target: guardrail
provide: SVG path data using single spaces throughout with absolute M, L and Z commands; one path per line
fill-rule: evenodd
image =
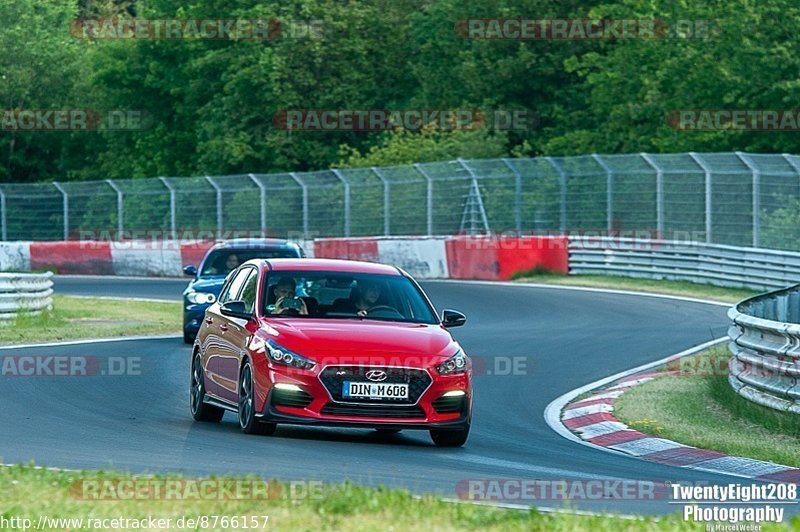
M 784 287 L 800 281 L 800 253 L 773 250 L 691 242 L 626 238 L 569 236 L 569 274 L 596 274 L 671 280 L 685 280 L 722 286 L 766 290 Z
M 729 382 L 739 395 L 759 404 L 775 409 L 800 414 L 800 284 L 746 299 L 730 309 L 728 315 L 732 322 L 728 333 L 731 339 L 729 348 L 733 356 L 729 363 Z
M 0 273 L 0 320 L 6 320 L 14 318 L 18 313 L 37 314 L 44 310 L 52 308 L 53 285 L 51 272 L 37 274 L 9 273 Z

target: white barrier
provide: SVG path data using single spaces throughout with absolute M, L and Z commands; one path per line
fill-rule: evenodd
M 445 244 L 446 238 L 406 239 L 380 239 L 377 243 L 380 262 L 393 265 L 401 268 L 416 278 L 449 278 L 449 273 Z
M 30 247 L 30 242 L 0 242 L 0 271 L 29 271 L 31 262 Z
M 111 255 L 114 273 L 118 275 L 143 276 L 175 276 L 180 274 L 182 268 L 181 251 L 179 243 L 163 243 L 160 247 L 147 242 L 143 245 L 133 242 L 111 242 Z

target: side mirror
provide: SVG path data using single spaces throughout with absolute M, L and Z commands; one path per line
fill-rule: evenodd
M 248 320 L 252 318 L 252 314 L 246 310 L 245 303 L 242 301 L 231 301 L 224 304 L 220 307 L 220 313 L 225 316 Z
M 460 312 L 454 310 L 444 309 L 442 315 L 442 324 L 445 328 L 449 328 L 461 326 L 466 322 L 466 316 Z
M 187 265 L 183 267 L 183 273 L 188 276 L 192 276 L 193 277 L 197 275 L 197 268 L 193 265 Z

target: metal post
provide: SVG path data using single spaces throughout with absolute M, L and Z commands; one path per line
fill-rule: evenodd
M 63 196 L 63 238 L 65 241 L 68 240 L 69 228 L 69 198 L 68 194 L 61 184 L 57 182 L 53 182 L 54 186 L 60 191 Z
M 553 157 L 545 157 L 545 160 L 555 168 L 559 175 L 560 191 L 560 232 L 566 232 L 567 228 L 567 175 L 561 164 L 556 161 Z
M 705 173 L 705 221 L 706 243 L 712 243 L 712 211 L 713 207 L 712 184 L 712 170 L 700 156 L 700 155 L 694 152 L 690 152 L 689 155 L 695 162 Z
M 760 181 L 761 171 L 752 161 L 747 155 L 738 151 L 734 153 L 748 168 L 752 174 L 752 209 L 753 213 L 752 218 L 752 246 L 757 248 L 760 244 Z
M 107 179 L 106 182 L 116 193 L 117 197 L 118 234 L 117 235 L 117 240 L 121 240 L 120 239 L 123 233 L 123 192 L 111 179 Z
M 7 210 L 6 195 L 4 191 L 0 187 L 0 237 L 3 241 L 7 241 Z
M 176 192 L 174 187 L 163 177 L 157 178 L 161 181 L 168 190 L 170 194 L 170 224 L 172 236 L 173 239 L 177 239 L 176 216 Z
M 487 235 L 491 233 L 491 232 L 487 217 L 483 203 L 478 182 L 477 174 L 466 163 L 462 158 L 458 158 L 457 162 L 467 171 L 471 178 L 471 186 L 470 195 L 474 197 L 477 203 L 484 229 Z
M 215 190 L 216 194 L 216 205 L 217 227 L 217 238 L 221 238 L 223 231 L 223 213 L 222 208 L 223 204 L 222 191 L 221 187 L 209 176 L 205 176 L 205 178 L 212 186 Z
M 390 183 L 379 168 L 373 166 L 371 169 L 374 174 L 380 179 L 383 185 L 383 199 L 384 221 L 384 236 L 390 236 Z
M 607 211 L 607 232 L 608 236 L 612 236 L 613 226 L 613 187 L 614 183 L 613 176 L 614 176 L 613 171 L 609 165 L 597 154 L 592 154 L 593 159 L 606 171 L 607 181 L 606 207 Z
M 426 178 L 427 182 L 426 206 L 427 216 L 427 236 L 432 236 L 433 232 L 433 182 L 431 176 L 423 169 L 419 163 L 413 165 L 416 170 Z
M 332 171 L 337 178 L 341 181 L 344 187 L 344 236 L 349 237 L 351 233 L 351 223 L 350 200 L 350 184 L 345 177 L 341 170 L 337 169 L 332 169 Z
M 302 188 L 302 219 L 304 239 L 308 240 L 309 236 L 309 207 L 308 186 L 296 173 L 292 172 L 288 175 Z
M 262 233 L 262 236 L 266 236 L 266 189 L 264 185 L 256 178 L 253 173 L 248 174 L 249 178 L 253 181 L 259 189 L 260 193 L 260 229 Z
M 502 160 L 507 167 L 511 170 L 515 177 L 515 226 L 518 234 L 522 234 L 522 189 L 521 174 L 511 160 L 504 158 Z
M 640 153 L 640 155 L 656 172 L 656 226 L 659 240 L 660 239 L 664 238 L 664 172 L 662 167 L 648 154 L 644 153 Z

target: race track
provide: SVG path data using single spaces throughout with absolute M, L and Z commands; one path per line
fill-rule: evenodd
M 0 356 L 30 354 L 141 357 L 141 375 L 80 377 L 0 377 L 0 457 L 5 464 L 34 460 L 37 464 L 78 469 L 108 467 L 137 472 L 181 471 L 192 474 L 251 473 L 278 479 L 314 479 L 390 485 L 455 497 L 458 480 L 495 478 L 581 480 L 605 478 L 668 481 L 732 482 L 734 478 L 660 465 L 589 448 L 561 438 L 546 424 L 542 414 L 548 403 L 561 394 L 608 375 L 673 354 L 725 334 L 727 326 L 724 307 L 660 298 L 549 288 L 446 282 L 425 282 L 424 286 L 437 308 L 456 308 L 468 314 L 468 325 L 453 332 L 469 354 L 485 358 L 490 373 L 496 357 L 525 357 L 527 368 L 524 375 L 481 374 L 475 379 L 473 432 L 464 449 L 435 449 L 426 433 L 409 431 L 383 439 L 368 430 L 280 427 L 272 438 L 242 435 L 233 414 L 227 414 L 220 425 L 192 423 L 188 403 L 189 348 L 178 337 L 3 350 Z M 187 281 L 56 277 L 55 292 L 69 294 L 178 299 Z M 629 500 L 577 501 L 577 508 L 636 514 L 664 514 L 678 510 L 665 500 Z M 560 502 L 540 501 L 539 506 L 560 506 Z

